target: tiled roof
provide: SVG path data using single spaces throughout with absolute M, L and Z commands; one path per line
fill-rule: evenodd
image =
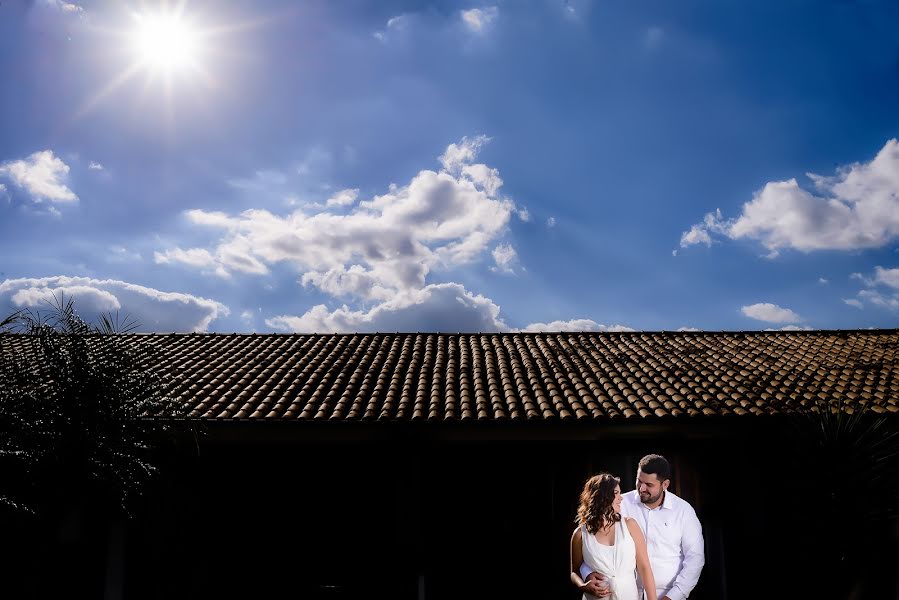
M 677 332 L 486 334 L 208 334 L 130 335 L 129 343 L 144 342 L 154 349 L 150 362 L 179 377 L 178 394 L 190 405 L 193 418 L 213 419 L 336 421 L 626 419 L 787 413 L 798 404 L 807 405 L 818 398 L 865 405 L 880 413 L 899 413 L 899 330 L 867 331 L 769 332 Z M 6 335 L 0 341 L 4 351 L 24 343 L 22 337 Z

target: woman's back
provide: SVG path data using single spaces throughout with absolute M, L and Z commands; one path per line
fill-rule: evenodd
M 601 543 L 582 524 L 581 532 L 583 559 L 590 569 L 603 574 L 611 584 L 612 594 L 610 598 L 614 600 L 639 600 L 636 582 L 636 549 L 623 517 L 614 527 L 614 543 L 610 545 Z M 592 598 L 585 595 L 585 600 Z

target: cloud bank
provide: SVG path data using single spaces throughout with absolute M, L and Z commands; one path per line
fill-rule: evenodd
M 891 138 L 870 162 L 854 164 L 838 169 L 834 176 L 826 177 L 809 173 L 815 192 L 802 188 L 795 178 L 767 183 L 751 200 L 743 205 L 741 215 L 733 219 L 724 219 L 719 211 L 707 214 L 703 220 L 682 234 L 679 245 L 684 248 L 698 244 L 711 245 L 714 237 L 758 240 L 774 257 L 783 249 L 794 249 L 803 252 L 822 250 L 850 250 L 881 247 L 899 238 L 899 142 Z
M 288 263 L 302 272 L 301 281 L 334 296 L 347 296 L 365 300 L 381 300 L 393 294 L 423 289 L 427 275 L 435 268 L 456 266 L 476 260 L 505 229 L 515 208 L 512 201 L 499 195 L 502 181 L 496 169 L 474 162 L 487 137 L 481 136 L 450 145 L 439 159 L 443 167 L 440 171 L 422 170 L 405 186 L 391 184 L 386 193 L 357 203 L 358 190 L 343 190 L 327 204 L 349 209 L 344 215 L 323 211 L 308 214 L 300 209 L 282 217 L 264 210 L 251 210 L 235 215 L 199 210 L 187 211 L 186 216 L 192 223 L 222 230 L 223 236 L 215 248 L 172 248 L 156 253 L 157 264 L 176 263 L 225 276 L 235 273 L 264 274 L 276 263 Z
M 118 280 L 104 280 L 82 277 L 55 276 L 53 277 L 8 279 L 0 283 L 0 306 L 6 305 L 14 309 L 33 309 L 40 310 L 47 307 L 47 302 L 54 302 L 54 296 L 59 297 L 63 294 L 74 299 L 76 308 L 85 318 L 90 319 L 102 313 L 119 311 L 123 315 L 127 315 L 139 324 L 138 331 L 193 332 L 205 332 L 216 318 L 229 315 L 229 309 L 219 302 L 185 293 L 167 292 Z
M 299 272 L 298 284 L 316 289 L 347 304 L 334 308 L 321 303 L 299 314 L 280 314 L 265 321 L 274 330 L 301 332 L 446 331 L 514 331 L 500 316 L 500 307 L 489 298 L 472 292 L 459 283 L 427 281 L 434 273 L 490 257 L 495 273 L 514 273 L 519 264 L 517 251 L 509 244 L 500 242 L 512 215 L 522 211 L 500 192 L 504 183 L 497 169 L 476 160 L 489 137 L 478 136 L 450 144 L 439 158 L 439 170 L 422 169 L 405 185 L 390 184 L 386 193 L 360 200 L 358 188 L 340 190 L 323 204 L 309 204 L 284 216 L 263 210 L 248 210 L 236 215 L 204 210 L 189 210 L 184 215 L 193 224 L 222 232 L 213 246 L 206 248 L 168 248 L 155 253 L 156 264 L 174 264 L 226 278 L 239 274 L 266 275 L 280 262 Z M 528 330 L 619 330 L 585 319 L 532 324 Z
M 573 319 L 566 321 L 557 320 L 547 323 L 533 323 L 519 330 L 523 332 L 575 332 L 579 331 L 600 332 L 633 332 L 635 329 L 619 324 L 609 326 L 601 324 L 589 319 Z
M 534 323 L 520 329 L 510 327 L 500 317 L 500 306 L 487 297 L 471 293 L 458 283 L 441 283 L 428 285 L 421 289 L 403 293 L 366 310 L 353 310 L 345 306 L 330 312 L 325 305 L 317 305 L 301 316 L 282 315 L 266 320 L 266 324 L 273 329 L 294 332 L 335 332 L 339 333 L 392 331 L 403 332 L 434 331 L 439 332 L 516 332 L 595 331 L 635 331 L 623 325 L 606 326 L 588 319 L 576 319 L 546 323 Z

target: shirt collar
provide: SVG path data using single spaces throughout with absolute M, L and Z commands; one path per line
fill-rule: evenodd
M 663 501 L 659 508 L 662 509 L 666 509 L 670 510 L 673 509 L 673 501 L 672 497 L 673 495 L 670 491 L 666 491 L 663 496 Z

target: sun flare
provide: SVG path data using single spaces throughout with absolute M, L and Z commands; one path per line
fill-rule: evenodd
M 232 34 L 264 25 L 267 19 L 242 22 L 222 20 L 221 16 L 187 8 L 188 0 L 141 0 L 141 9 L 133 10 L 124 3 L 114 3 L 121 8 L 116 17 L 92 27 L 108 36 L 110 55 L 108 64 L 117 64 L 121 69 L 110 73 L 110 78 L 90 94 L 75 112 L 73 118 L 79 118 L 119 91 L 130 88 L 138 93 L 135 97 L 141 109 L 145 110 L 151 105 L 155 112 L 164 113 L 169 124 L 174 123 L 175 112 L 185 107 L 185 102 L 208 100 L 209 90 L 220 89 L 224 78 L 228 75 L 228 63 L 222 59 L 235 55 L 234 46 L 225 43 Z
M 145 67 L 166 72 L 182 70 L 196 64 L 199 52 L 198 33 L 190 25 L 177 15 L 172 14 L 136 15 L 137 25 L 133 33 L 133 45 L 138 59 Z

